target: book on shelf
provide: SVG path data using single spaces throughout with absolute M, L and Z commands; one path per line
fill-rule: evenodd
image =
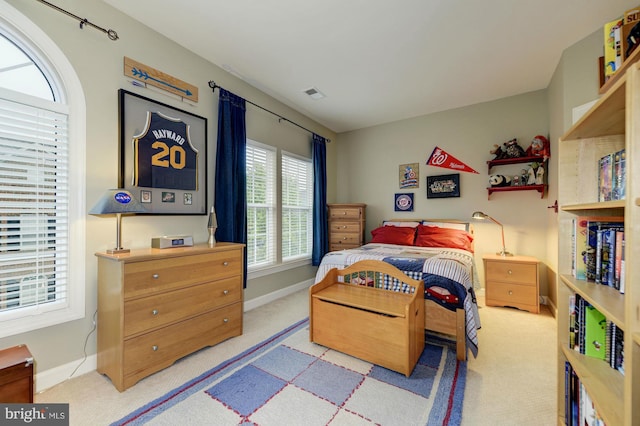
M 564 422 L 565 426 L 606 426 L 592 399 L 579 377 L 569 362 L 565 360 L 565 372 L 564 397 L 565 401 Z
M 606 317 L 590 304 L 585 307 L 585 326 L 584 345 L 585 349 L 584 354 L 588 356 L 604 360 L 606 359 Z
M 622 33 L 623 19 L 617 19 L 604 24 L 604 49 L 605 81 L 609 78 L 619 69 L 622 64 L 623 59 L 622 46 Z
M 596 308 L 589 303 L 577 292 L 569 296 L 569 315 L 568 319 L 569 335 L 569 348 L 583 355 L 603 360 L 612 368 L 624 375 L 624 331 L 613 322 L 609 320 Z
M 576 271 L 575 278 L 583 280 L 596 281 L 597 243 L 598 230 L 605 227 L 616 228 L 624 228 L 624 217 L 620 216 L 602 216 L 596 217 L 580 216 L 575 218 L 576 251 L 574 255 L 576 258 Z
M 626 193 L 626 149 L 621 149 L 623 150 L 618 151 L 613 154 L 613 177 L 612 200 L 624 200 Z
M 606 285 L 611 287 L 615 287 L 614 277 L 615 275 L 615 248 L 618 231 L 622 232 L 625 230 L 620 227 L 612 227 L 600 225 L 598 231 L 598 246 L 597 248 L 599 255 L 596 256 L 597 261 L 596 268 L 596 283 Z
M 614 154 L 610 153 L 601 157 L 598 163 L 598 201 L 602 202 L 604 201 L 612 201 L 613 179 L 613 174 Z
M 623 263 L 624 247 L 625 247 L 624 242 L 625 234 L 624 230 L 617 230 L 616 233 L 615 249 L 614 254 L 614 271 L 613 284 L 614 288 L 618 289 L 622 293 L 624 293 L 622 286 L 622 280 L 621 282 L 622 274 Z

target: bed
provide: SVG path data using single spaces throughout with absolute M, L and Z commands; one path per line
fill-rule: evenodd
M 455 337 L 458 360 L 466 360 L 468 351 L 477 357 L 478 345 L 477 331 L 481 325 L 474 290 L 479 284 L 473 256 L 473 230 L 470 223 L 456 220 L 429 219 L 421 220 L 388 220 L 372 231 L 372 241 L 360 247 L 327 253 L 323 258 L 316 274 L 315 282 L 319 283 L 332 268 L 341 269 L 361 260 L 381 260 L 391 264 L 412 278 L 424 280 L 425 330 L 444 334 Z M 402 288 L 394 288 L 395 291 L 406 291 Z

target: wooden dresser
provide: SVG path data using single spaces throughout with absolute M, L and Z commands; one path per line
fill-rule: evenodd
M 483 255 L 485 275 L 485 294 L 487 306 L 501 306 L 514 307 L 534 313 L 539 313 L 539 261 L 536 257 L 524 256 Z
M 364 244 L 365 214 L 366 204 L 328 204 L 329 232 L 329 250 L 333 251 L 357 247 Z
M 116 255 L 98 252 L 98 336 L 97 371 L 107 375 L 118 390 L 123 391 L 145 377 L 171 365 L 177 360 L 204 347 L 214 345 L 231 337 L 241 335 L 243 328 L 243 266 L 244 244 L 218 243 L 213 249 L 205 245 L 178 248 L 133 250 L 129 253 Z
M 0 350 L 0 403 L 34 403 L 33 358 L 29 350 L 26 345 L 19 345 L 5 349 Z

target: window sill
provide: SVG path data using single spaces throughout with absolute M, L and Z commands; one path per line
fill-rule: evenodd
M 303 259 L 279 264 L 260 267 L 256 267 L 255 269 L 248 269 L 247 274 L 247 278 L 250 279 L 257 278 L 277 273 L 296 268 L 308 265 L 311 265 L 311 259 Z

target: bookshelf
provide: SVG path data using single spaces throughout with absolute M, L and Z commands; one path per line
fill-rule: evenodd
M 607 86 L 607 90 L 593 107 L 559 139 L 559 196 L 558 299 L 558 424 L 565 424 L 565 362 L 569 362 L 579 377 L 605 422 L 612 425 L 640 425 L 640 275 L 640 267 L 633 264 L 640 254 L 640 211 L 638 203 L 640 195 L 640 175 L 632 167 L 640 161 L 640 66 L 637 62 L 629 65 L 626 70 Z M 577 279 L 571 275 L 572 249 L 572 220 L 578 216 L 601 216 L 605 215 L 624 216 L 625 248 L 625 279 L 625 294 L 607 286 Z M 580 295 L 624 331 L 624 374 L 612 368 L 604 361 L 583 355 L 569 348 L 569 299 L 572 294 Z M 626 149 L 626 200 L 598 202 L 598 158 L 622 148 Z

